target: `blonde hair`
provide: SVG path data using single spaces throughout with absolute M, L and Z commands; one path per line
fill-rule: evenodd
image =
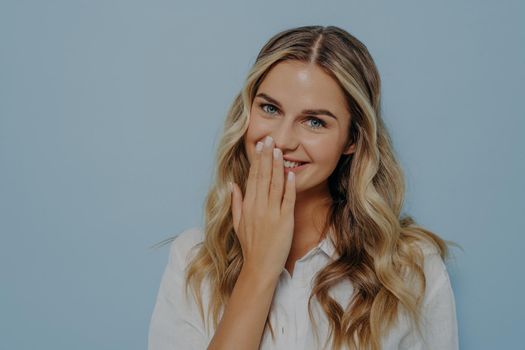
M 243 264 L 241 246 L 233 230 L 228 181 L 234 181 L 244 190 L 250 165 L 244 148 L 243 137 L 248 127 L 250 107 L 259 86 L 271 68 L 282 61 L 293 60 L 316 64 L 337 81 L 346 97 L 351 117 L 347 146 L 356 143 L 355 154 L 342 155 L 328 182 L 332 201 L 324 233 L 329 227 L 338 257 L 316 274 L 308 305 L 309 318 L 313 321 L 310 302 L 316 297 L 329 322 L 332 348 L 337 349 L 345 345 L 351 349 L 381 349 L 380 337 L 394 325 L 399 310 L 405 310 L 419 332 L 420 308 L 426 285 L 421 244 L 431 244 L 444 260 L 448 254 L 447 242 L 435 234 L 417 225 L 410 216 L 401 216 L 405 189 L 403 173 L 396 159 L 388 132 L 381 117 L 380 106 L 380 77 L 375 64 L 365 45 L 346 31 L 336 26 L 303 26 L 282 31 L 271 38 L 261 49 L 240 93 L 236 96 L 228 112 L 216 156 L 216 172 L 205 202 L 204 239 L 186 270 L 186 294 L 190 285 L 204 322 L 201 286 L 204 278 L 209 279 L 211 289 L 208 316 L 212 315 L 215 328 L 231 294 Z M 343 280 L 352 282 L 354 293 L 348 305 L 341 305 L 328 294 L 329 290 Z M 266 323 L 273 337 L 274 332 L 268 316 Z M 415 281 L 413 286 L 406 281 Z

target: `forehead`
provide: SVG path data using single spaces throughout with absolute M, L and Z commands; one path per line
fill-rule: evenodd
M 315 64 L 310 64 L 302 62 L 289 60 L 277 64 L 270 70 L 260 85 L 258 89 L 257 93 L 265 93 L 276 99 L 286 107 L 301 109 L 308 108 L 315 109 L 322 108 L 331 110 L 338 116 L 343 116 L 348 114 L 347 102 L 343 91 L 335 79 L 329 75 L 321 68 Z

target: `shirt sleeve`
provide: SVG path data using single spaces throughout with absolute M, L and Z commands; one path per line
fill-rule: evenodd
M 173 350 L 177 349 L 200 350 L 205 350 L 207 346 L 206 336 L 195 304 L 191 295 L 191 289 L 189 289 L 188 300 L 185 299 L 184 292 L 184 269 L 185 263 L 179 251 L 179 236 L 177 236 L 171 245 L 168 263 L 163 273 L 154 309 L 150 323 L 148 338 L 148 350 Z
M 455 301 L 451 283 L 444 263 L 440 255 L 436 253 L 432 253 L 425 257 L 425 273 L 427 280 L 427 290 L 423 302 L 421 324 L 422 338 L 412 333 L 412 337 L 405 339 L 406 343 L 399 348 L 401 349 L 422 350 L 424 349 L 459 350 L 458 331 Z

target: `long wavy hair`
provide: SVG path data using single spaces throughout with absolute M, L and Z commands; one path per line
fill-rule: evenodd
M 304 26 L 285 30 L 275 35 L 263 46 L 247 76 L 243 87 L 230 106 L 217 151 L 214 177 L 205 201 L 204 226 L 204 239 L 186 269 L 186 296 L 190 287 L 199 306 L 200 315 L 205 324 L 201 288 L 203 280 L 207 279 L 210 286 L 210 297 L 206 319 L 212 318 L 214 329 L 218 326 L 220 315 L 224 310 L 243 265 L 242 249 L 233 228 L 231 209 L 231 195 L 228 189 L 228 181 L 236 182 L 244 191 L 250 166 L 243 142 L 249 123 L 249 111 L 258 88 L 270 69 L 281 61 L 294 60 L 318 65 L 338 83 L 345 95 L 351 117 L 348 133 L 347 146 L 356 143 L 355 152 L 341 157 L 328 182 L 332 201 L 323 233 L 329 231 L 339 257 L 316 274 L 308 305 L 309 318 L 316 324 L 311 312 L 311 301 L 316 298 L 328 319 L 333 350 L 345 345 L 351 349 L 381 349 L 381 335 L 392 328 L 400 311 L 406 312 L 420 334 L 420 308 L 426 285 L 423 264 L 424 256 L 420 243 L 433 246 L 445 261 L 449 253 L 448 242 L 432 232 L 416 224 L 412 217 L 401 214 L 405 190 L 404 175 L 395 156 L 389 134 L 382 119 L 380 110 L 381 84 L 377 68 L 365 45 L 346 31 L 336 26 Z M 341 305 L 328 293 L 332 287 L 345 280 L 352 284 L 354 292 L 347 305 Z M 268 315 L 264 331 L 274 332 Z

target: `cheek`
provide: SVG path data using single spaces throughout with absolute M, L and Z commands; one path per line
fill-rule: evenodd
M 255 144 L 264 137 L 266 133 L 265 129 L 261 127 L 260 123 L 259 123 L 253 119 L 251 119 L 247 130 L 244 137 L 244 145 L 246 153 L 251 163 L 255 150 Z
M 249 143 L 253 143 L 254 144 L 258 141 L 262 139 L 271 132 L 271 128 L 265 123 L 261 120 L 259 116 L 255 115 L 252 115 L 246 132 L 246 136 L 245 140 Z
M 311 150 L 311 154 L 315 162 L 329 166 L 331 166 L 339 161 L 340 155 L 338 151 L 339 150 L 339 146 L 331 140 L 323 140 L 325 141 L 314 142 L 310 143 L 309 149 Z

